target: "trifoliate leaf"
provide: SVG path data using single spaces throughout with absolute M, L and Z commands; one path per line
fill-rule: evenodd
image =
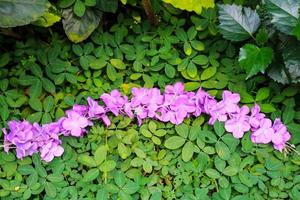
M 253 35 L 260 25 L 260 20 L 259 16 L 255 10 L 251 10 L 250 8 L 244 8 L 240 6 L 234 5 L 218 5 L 219 9 L 219 16 L 220 26 L 219 24 L 220 31 L 224 38 L 229 40 L 236 41 L 242 41 L 247 39 L 254 36 Z
M 239 62 L 240 66 L 245 70 L 247 74 L 247 78 L 249 78 L 254 75 L 255 75 L 259 72 L 260 72 L 264 73 L 266 68 L 271 64 L 273 57 L 273 50 L 269 47 L 264 47 L 260 48 L 255 45 L 251 44 L 247 44 L 240 49 Z

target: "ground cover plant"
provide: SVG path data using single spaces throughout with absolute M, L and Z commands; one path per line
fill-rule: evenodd
M 241 94 L 241 104 L 251 107 L 256 103 L 261 106 L 261 111 L 273 120 L 280 117 L 292 136 L 290 142 L 299 151 L 300 135 L 299 86 L 295 83 L 283 85 L 262 74 L 249 77 L 239 65 L 239 49 L 246 44 L 225 40 L 219 30 L 218 7 L 201 10 L 200 14 L 178 10 L 160 2 L 161 8 L 156 13 L 154 0 L 152 6 L 159 21 L 158 25 L 154 26 L 143 10 L 140 4 L 132 5 L 130 0 L 123 8 L 121 1 L 113 21 L 110 14 L 104 12 L 102 22 L 106 22 L 97 27 L 85 41 L 76 44 L 69 41 L 59 21 L 49 29 L 36 27 L 32 25 L 2 30 L 5 34 L 0 35 L 1 48 L 0 65 L 0 86 L 1 128 L 7 127 L 7 121 L 25 119 L 29 121 L 44 124 L 58 120 L 75 104 L 85 104 L 88 96 L 97 99 L 102 93 L 109 93 L 114 89 L 118 89 L 125 95 L 130 95 L 132 87 L 158 87 L 163 91 L 166 85 L 182 81 L 187 91 L 195 91 L 201 87 L 220 101 L 224 89 Z M 240 141 L 227 132 L 221 123 L 217 123 L 213 126 L 209 125 L 209 117 L 204 115 L 188 118 L 180 125 L 152 120 L 143 120 L 143 124 L 139 127 L 137 120 L 122 116 L 108 115 L 112 125 L 107 127 L 101 122 L 95 122 L 83 138 L 61 137 L 64 155 L 55 158 L 49 163 L 42 161 L 38 154 L 18 159 L 14 150 L 7 153 L 2 149 L 0 153 L 0 199 L 150 199 L 154 200 L 163 199 L 297 199 L 300 191 L 299 156 L 296 152 L 278 152 L 271 145 L 253 144 L 248 131 Z M 233 3 L 254 9 L 257 4 L 253 1 L 221 1 L 216 3 L 233 5 Z M 169 140 L 173 137 L 180 137 L 181 146 Z M 73 3 L 68 6 L 74 8 Z

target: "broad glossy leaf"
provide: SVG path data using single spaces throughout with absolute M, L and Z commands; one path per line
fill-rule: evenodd
M 40 16 L 42 16 L 50 4 L 49 4 L 47 0 L 24 0 L 20 1 L 12 0 L 1 0 L 0 5 L 0 27 L 5 27 L 3 28 L 11 27 L 20 26 L 28 24 L 33 21 L 37 20 Z
M 59 22 L 61 20 L 61 16 L 58 14 L 59 12 L 56 8 L 56 7 L 52 5 L 43 15 L 36 20 L 37 21 L 32 22 L 32 24 L 43 27 L 47 27 L 51 26 L 57 22 Z
M 176 0 L 163 0 L 164 2 L 172 4 L 175 7 L 184 10 L 190 11 L 194 11 L 199 14 L 201 13 L 203 8 L 213 8 L 215 6 L 214 1 L 215 0 L 192 0 L 188 1 Z
M 236 41 L 242 41 L 252 37 L 258 28 L 260 24 L 260 19 L 256 11 L 252 10 L 249 8 L 244 8 L 240 6 L 234 5 L 224 5 L 220 4 L 219 6 L 218 4 L 219 10 L 219 16 L 220 26 L 219 24 L 220 31 L 224 38 L 229 40 Z
M 273 52 L 272 48 L 268 47 L 264 47 L 260 48 L 253 44 L 247 44 L 240 49 L 239 62 L 240 66 L 245 70 L 247 74 L 247 78 L 249 78 L 255 75 L 259 72 L 264 73 L 266 68 L 271 64 L 273 57 Z
M 299 51 L 300 49 L 299 42 L 296 42 L 292 43 L 288 43 L 284 49 L 283 52 L 283 56 L 285 67 L 287 70 L 289 74 L 290 80 L 293 83 L 299 83 L 300 81 L 300 58 Z
M 89 37 L 91 33 L 95 30 L 99 23 L 102 17 L 102 13 L 99 11 L 88 9 L 86 10 L 84 15 L 80 18 L 76 17 L 73 12 L 72 9 L 65 9 L 62 14 L 63 18 L 62 23 L 63 23 L 63 27 L 68 38 L 73 42 L 77 43 L 82 41 Z
M 286 34 L 291 35 L 293 30 L 296 26 L 299 15 L 298 11 L 300 7 L 300 2 L 297 0 L 283 0 L 285 1 L 279 0 L 266 0 L 265 3 L 267 12 L 271 14 L 272 18 L 271 22 L 273 23 L 278 30 Z

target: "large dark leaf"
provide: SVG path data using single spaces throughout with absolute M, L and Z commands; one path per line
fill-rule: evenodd
M 282 56 L 283 58 L 283 62 L 281 61 L 278 63 L 274 63 L 268 71 L 268 74 L 273 80 L 283 84 L 298 83 L 300 83 L 300 54 L 299 56 L 300 48 L 300 42 L 294 39 L 294 40 L 287 41 L 287 42 L 284 47 Z
M 89 37 L 91 33 L 95 30 L 99 23 L 102 17 L 102 12 L 95 9 L 87 9 L 84 15 L 80 18 L 75 16 L 72 10 L 73 9 L 65 9 L 63 12 L 63 19 L 62 21 L 65 32 L 68 38 L 73 42 L 77 43 L 82 41 Z
M 273 50 L 269 47 L 264 47 L 260 48 L 255 45 L 251 44 L 247 44 L 241 48 L 240 51 L 239 59 L 239 63 L 242 68 L 246 70 L 247 76 L 247 78 L 257 74 L 259 72 L 260 72 L 264 73 L 266 68 L 271 64 L 273 57 Z
M 39 17 L 43 15 L 47 8 L 50 5 L 47 0 L 0 0 L 0 27 L 5 27 L 3 28 L 11 27 L 20 26 L 28 24 L 33 21 L 37 20 Z
M 241 6 L 233 5 L 222 5 L 218 4 L 219 10 L 219 16 L 220 26 L 219 24 L 220 31 L 225 39 L 231 40 L 234 41 L 242 41 L 251 37 L 253 37 L 254 32 L 255 33 L 258 28 L 260 24 L 260 19 L 256 11 L 252 10 L 249 8 L 242 8 Z
M 298 0 L 266 0 L 266 3 L 265 3 L 268 13 L 270 13 L 272 17 L 271 21 L 279 31 L 291 35 L 293 30 L 295 27 L 297 23 L 297 19 L 299 15 L 298 11 L 300 7 L 300 1 Z
M 118 0 L 97 0 L 97 2 L 96 7 L 102 11 L 105 12 L 110 12 L 115 13 L 118 7 Z
M 300 49 L 300 43 L 295 41 L 296 42 L 291 42 L 287 44 L 283 52 L 283 57 L 285 66 L 288 72 L 292 83 L 300 83 L 300 53 L 299 55 Z

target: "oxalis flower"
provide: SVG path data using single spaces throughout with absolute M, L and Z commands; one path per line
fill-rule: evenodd
M 97 101 L 94 100 L 90 97 L 87 98 L 88 104 L 88 111 L 87 113 L 89 118 L 92 119 L 101 119 L 107 127 L 108 126 L 112 123 L 111 122 L 106 114 L 105 108 L 104 107 L 99 105 Z

